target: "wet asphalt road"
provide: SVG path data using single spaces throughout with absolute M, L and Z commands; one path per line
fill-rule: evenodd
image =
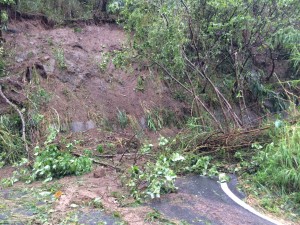
M 169 194 L 158 200 L 152 201 L 151 206 L 155 209 L 162 213 L 167 217 L 192 224 L 207 225 L 207 224 L 216 225 L 226 224 L 231 225 L 272 225 L 274 224 L 261 218 L 251 213 L 237 204 L 226 195 L 221 188 L 220 184 L 217 181 L 207 177 L 194 175 L 192 176 L 183 177 L 177 179 L 176 185 L 178 188 L 178 193 L 174 194 Z M 228 185 L 232 192 L 240 198 L 244 198 L 243 194 L 238 192 L 235 188 L 236 181 L 234 178 Z

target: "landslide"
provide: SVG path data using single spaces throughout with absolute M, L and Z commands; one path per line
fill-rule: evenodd
M 86 146 L 93 148 L 102 141 L 102 137 L 105 132 L 112 132 L 116 134 L 109 137 L 120 135 L 129 138 L 136 133 L 151 137 L 156 137 L 158 133 L 150 131 L 147 122 L 147 118 L 154 110 L 158 113 L 163 112 L 173 118 L 167 118 L 169 127 L 158 132 L 168 136 L 176 132 L 177 121 L 181 121 L 187 109 L 184 103 L 174 100 L 170 91 L 160 79 L 157 73 L 133 64 L 126 68 L 118 69 L 109 61 L 106 69 L 101 68 L 106 59 L 107 54 L 122 50 L 126 44 L 126 38 L 124 32 L 119 26 L 114 24 L 90 25 L 80 24 L 70 27 L 56 27 L 50 29 L 37 20 L 25 20 L 21 21 L 11 21 L 10 30 L 16 31 L 3 34 L 6 41 L 5 45 L 8 76 L 3 78 L 6 82 L 4 92 L 10 100 L 25 109 L 28 104 L 28 97 L 34 95 L 42 95 L 36 90 L 44 90 L 43 94 L 47 96 L 48 100 L 42 104 L 40 113 L 45 116 L 43 124 L 40 129 L 45 131 L 50 123 L 59 123 L 60 130 L 70 137 L 78 135 L 85 140 Z M 126 114 L 129 124 L 123 129 L 120 125 L 120 114 Z M 0 98 L 1 113 L 8 112 L 9 106 Z M 39 142 L 38 138 L 33 138 L 34 142 Z M 142 88 L 138 85 L 142 80 Z M 160 116 L 161 120 L 165 119 Z

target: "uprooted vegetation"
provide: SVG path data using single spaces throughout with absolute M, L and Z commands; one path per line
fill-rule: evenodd
M 174 183 L 177 174 L 194 173 L 216 177 L 222 172 L 239 174 L 258 185 L 250 187 L 255 191 L 266 187 L 272 193 L 270 199 L 263 207 L 275 213 L 285 210 L 293 214 L 299 205 L 299 125 L 297 121 L 299 117 L 299 4 L 295 1 L 215 1 L 143 1 L 139 0 L 119 1 L 89 1 L 24 1 L 10 7 L 10 14 L 22 21 L 10 20 L 7 25 L 17 33 L 3 33 L 6 42 L 1 46 L 0 81 L 2 97 L 0 101 L 0 157 L 1 165 L 19 163 L 22 170 L 3 182 L 9 185 L 20 179 L 29 182 L 38 179 L 49 180 L 67 175 L 79 175 L 91 170 L 92 162 L 123 172 L 123 179 L 132 197 L 139 201 L 148 197 L 153 198 L 176 190 Z M 278 200 L 284 206 L 275 210 L 270 205 Z M 93 25 L 102 22 L 111 22 L 119 20 L 119 24 Z

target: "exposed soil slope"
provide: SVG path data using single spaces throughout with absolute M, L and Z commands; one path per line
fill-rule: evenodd
M 73 28 L 59 28 L 47 30 L 39 23 L 34 21 L 28 21 L 20 23 L 15 23 L 11 25 L 18 33 L 6 35 L 7 44 L 11 50 L 10 62 L 13 62 L 10 67 L 11 73 L 20 74 L 25 72 L 27 67 L 38 63 L 43 65 L 49 77 L 47 87 L 53 94 L 50 106 L 57 110 L 59 114 L 67 117 L 72 121 L 77 120 L 82 121 L 90 119 L 92 113 L 98 114 L 109 120 L 114 119 L 118 109 L 125 110 L 127 114 L 134 116 L 143 127 L 145 125 L 140 122 L 144 116 L 145 112 L 144 108 L 151 108 L 155 106 L 168 108 L 180 114 L 182 105 L 174 101 L 170 96 L 167 88 L 157 79 L 147 71 L 142 71 L 135 66 L 133 66 L 126 71 L 116 70 L 110 62 L 108 68 L 105 72 L 101 72 L 99 68 L 104 53 L 122 49 L 122 46 L 125 41 L 125 34 L 117 25 L 87 26 Z M 146 86 L 143 92 L 136 90 L 138 76 L 142 76 L 146 81 Z M 59 63 L 64 63 L 64 68 L 60 68 Z
M 37 133 L 37 137 L 33 137 L 34 144 L 41 143 L 45 136 L 47 127 L 51 124 L 59 125 L 62 132 L 60 136 L 68 140 L 81 140 L 81 146 L 76 150 L 92 149 L 96 154 L 96 147 L 100 144 L 104 145 L 105 153 L 121 155 L 126 151 L 136 151 L 143 140 L 148 139 L 156 140 L 159 135 L 170 136 L 176 134 L 175 122 L 168 128 L 159 129 L 159 132 L 150 131 L 147 125 L 147 113 L 154 109 L 163 109 L 172 112 L 176 120 L 182 118 L 185 105 L 173 99 L 169 90 L 160 80 L 155 72 L 139 68 L 136 64 L 122 70 L 114 68 L 113 64 L 109 62 L 107 70 L 102 71 L 99 66 L 103 60 L 104 53 L 122 49 L 126 38 L 124 32 L 116 25 L 79 25 L 74 28 L 67 27 L 47 29 L 39 22 L 27 20 L 20 22 L 11 22 L 9 27 L 17 32 L 5 34 L 7 53 L 8 70 L 12 81 L 6 87 L 4 92 L 11 100 L 21 107 L 33 93 L 41 88 L 46 91 L 45 95 L 49 95 L 49 102 L 41 104 L 41 112 L 45 117 L 40 127 L 41 134 Z M 124 191 L 121 186 L 120 175 L 112 168 L 95 167 L 93 172 L 82 177 L 67 177 L 59 181 L 62 185 L 58 190 L 63 194 L 54 204 L 53 214 L 48 217 L 49 224 L 57 224 L 63 221 L 73 211 L 72 204 L 85 205 L 100 197 L 105 209 L 111 213 L 115 211 L 121 214 L 122 219 L 130 224 L 144 224 L 145 215 L 152 210 L 147 207 L 134 208 L 121 206 Z M 126 128 L 122 130 L 117 116 L 120 111 L 125 112 L 129 120 Z M 12 173 L 12 168 L 1 169 L 1 177 L 6 177 Z M 4 112 L 10 108 L 0 99 L 1 112 Z M 143 90 L 138 90 L 137 85 L 138 79 L 142 79 L 144 84 Z M 121 166 L 132 163 L 131 159 L 125 157 Z M 118 156 L 108 164 L 119 163 Z M 133 146 L 128 146 L 127 140 L 131 140 Z M 113 146 L 105 148 L 106 144 Z M 115 195 L 120 195 L 119 201 Z M 132 138 L 136 133 L 136 138 Z

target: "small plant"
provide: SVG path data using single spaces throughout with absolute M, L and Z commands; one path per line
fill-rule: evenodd
M 121 214 L 117 211 L 115 211 L 112 213 L 113 217 L 117 218 L 121 218 Z
M 147 213 L 146 217 L 145 218 L 145 222 L 151 223 L 156 222 L 164 223 L 169 224 L 170 221 L 164 218 L 163 216 L 159 211 L 155 210 L 152 212 Z
M 101 62 L 99 64 L 99 68 L 101 72 L 105 72 L 107 70 L 109 62 L 111 57 L 110 53 L 108 53 L 104 52 L 103 54 L 102 52 L 101 58 Z
M 135 89 L 138 91 L 144 92 L 145 85 L 145 81 L 143 77 L 142 76 L 138 76 L 137 80 L 137 84 Z
M 1 115 L 3 116 L 0 116 L 0 165 L 2 166 L 7 163 L 8 163 L 12 164 L 18 161 L 23 156 L 24 152 L 23 148 L 23 144 L 19 130 L 20 121 L 18 117 L 5 115 Z
M 6 72 L 5 74 L 5 61 L 4 54 L 4 50 L 3 46 L 0 46 L 0 77 L 1 77 L 5 76 Z
M 157 131 L 156 125 L 154 120 L 151 114 L 149 114 L 151 113 L 147 114 L 147 125 L 150 130 Z
M 130 168 L 129 173 L 130 178 L 127 184 L 130 190 L 131 195 L 138 201 L 148 197 L 153 198 L 160 198 L 161 194 L 166 193 L 172 192 L 176 190 L 175 184 L 176 174 L 171 168 L 174 163 L 185 160 L 183 156 L 178 153 L 174 153 L 167 157 L 162 154 L 157 158 L 156 162 L 149 162 L 144 168 L 140 168 L 135 165 Z M 167 138 L 161 137 L 159 140 L 159 146 L 167 152 L 169 150 L 167 146 L 169 142 Z M 144 145 L 142 149 L 145 153 L 150 151 L 152 149 L 152 145 Z M 145 188 L 145 183 L 147 185 Z
M 81 33 L 82 32 L 82 28 L 78 27 L 75 27 L 74 29 L 74 33 Z
M 55 128 L 49 128 L 49 134 L 43 148 L 40 148 L 38 145 L 35 149 L 35 153 L 36 157 L 33 167 L 33 173 L 30 180 L 35 180 L 41 178 L 46 182 L 51 180 L 55 177 L 60 177 L 68 175 L 80 175 L 91 171 L 92 163 L 91 159 L 86 156 L 75 158 L 77 157 L 72 156 L 71 151 L 74 147 L 72 143 L 68 143 L 65 150 L 61 150 L 58 144 L 52 142 L 55 140 L 55 139 L 58 132 Z
M 207 175 L 210 176 L 214 176 L 218 175 L 218 172 L 215 166 L 210 166 L 210 162 L 211 158 L 208 156 L 203 156 L 205 157 L 200 157 L 197 161 L 191 168 L 192 171 L 205 176 Z
M 62 69 L 62 70 L 67 68 L 67 66 L 65 60 L 64 49 L 63 49 L 60 47 L 56 48 L 54 50 L 54 55 L 60 69 Z
M 155 108 L 151 110 L 144 108 L 144 109 L 146 116 L 147 121 L 147 125 L 150 130 L 156 131 L 161 129 L 165 126 L 177 125 L 179 128 L 181 124 L 181 121 L 176 118 L 175 113 L 168 109 L 162 108 Z
M 29 92 L 27 96 L 29 100 L 29 102 L 28 104 L 37 111 L 43 106 L 45 106 L 51 99 L 51 93 L 48 92 L 44 89 L 42 87 L 38 86 L 39 87 L 34 88 L 31 90 Z
M 103 147 L 100 143 L 97 147 L 97 149 L 98 153 L 102 154 L 104 151 Z
M 260 168 L 256 176 L 257 180 L 258 181 L 270 187 L 276 187 L 284 193 L 291 193 L 300 191 L 300 125 L 299 123 L 291 125 L 275 122 L 275 132 L 273 138 L 273 142 L 267 145 L 265 149 L 261 151 L 256 159 L 260 167 Z
M 142 154 L 146 154 L 151 152 L 153 147 L 153 144 L 144 144 L 140 150 L 140 151 Z
M 149 111 L 147 114 L 147 124 L 149 129 L 155 131 L 159 130 L 163 128 L 163 119 L 159 112 L 155 110 L 153 111 Z
M 111 53 L 112 58 L 112 62 L 115 67 L 115 68 L 119 69 L 117 68 L 122 68 L 126 69 L 126 67 L 128 64 L 128 59 L 130 58 L 129 54 L 130 54 L 128 50 L 124 49 L 125 50 L 117 50 L 113 51 L 112 55 Z
M 14 171 L 12 176 L 8 178 L 5 178 L 1 180 L 1 185 L 5 187 L 9 187 L 15 185 L 13 184 L 19 181 L 27 181 L 30 177 L 30 173 L 28 169 L 24 167 L 28 162 L 29 161 L 25 158 L 23 158 L 19 160 L 19 162 L 14 163 L 13 166 L 14 167 L 18 169 Z
M 49 45 L 50 46 L 54 46 L 53 38 L 49 37 L 48 39 L 47 37 L 47 42 Z
M 99 209 L 103 209 L 104 208 L 101 198 L 96 198 L 92 200 L 90 204 L 92 206 L 95 208 Z
M 128 124 L 128 119 L 127 115 L 125 111 L 121 110 L 118 109 L 117 115 L 119 123 L 122 129 L 126 128 L 126 127 Z
M 114 143 L 107 143 L 107 145 L 106 145 L 108 149 L 112 150 L 116 147 Z

